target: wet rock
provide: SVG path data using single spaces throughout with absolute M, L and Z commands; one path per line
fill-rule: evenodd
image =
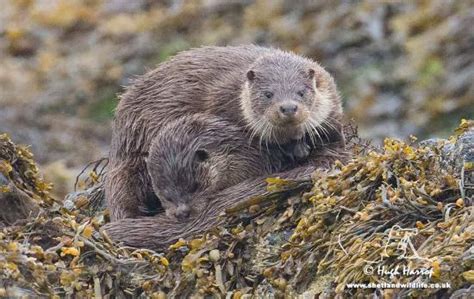
M 17 188 L 13 182 L 8 182 L 4 176 L 0 175 L 0 182 L 6 182 L 7 184 L 5 190 L 0 190 L 0 226 L 7 225 L 13 225 L 18 221 L 26 219 L 30 217 L 35 217 L 39 211 L 39 207 L 37 203 L 28 195 L 24 192 Z
M 470 128 L 457 137 L 455 141 L 451 142 L 445 139 L 437 138 L 428 139 L 420 142 L 420 146 L 425 146 L 440 149 L 444 167 L 454 169 L 453 171 L 461 174 L 461 189 L 464 193 L 464 197 L 468 199 L 473 197 L 474 191 L 474 128 Z M 468 205 L 472 204 L 470 201 Z
M 474 162 L 474 129 L 470 129 L 459 136 L 457 138 L 454 142 L 449 142 L 448 140 L 440 138 L 433 138 L 421 141 L 420 146 L 436 147 L 440 147 L 442 156 L 445 161 L 446 165 L 450 165 L 455 167 L 456 171 L 460 171 L 464 168 L 468 168 L 469 171 L 472 171 L 470 164 Z

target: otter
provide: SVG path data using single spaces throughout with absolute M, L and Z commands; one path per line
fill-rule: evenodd
M 197 205 L 193 205 L 193 198 L 201 198 L 237 184 L 249 178 L 266 175 L 279 171 L 283 167 L 280 161 L 251 145 L 243 132 L 235 125 L 219 118 L 202 114 L 195 114 L 181 117 L 167 124 L 152 141 L 146 163 L 153 190 L 169 217 L 182 220 L 198 213 Z M 153 214 L 149 210 L 144 214 Z
M 112 221 L 156 214 L 163 207 L 153 189 L 146 161 L 152 142 L 168 124 L 183 116 L 199 114 L 217 117 L 238 127 L 252 145 L 272 156 L 279 157 L 285 162 L 290 159 L 292 167 L 311 160 L 311 155 L 317 154 L 317 148 L 343 147 L 344 143 L 341 124 L 342 114 L 341 102 L 333 78 L 316 62 L 289 52 L 276 49 L 251 45 L 230 47 L 203 47 L 182 52 L 137 79 L 123 94 L 116 110 L 109 159 L 109 170 L 105 184 L 106 198 Z

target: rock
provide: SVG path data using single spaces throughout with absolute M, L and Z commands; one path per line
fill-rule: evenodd
M 29 196 L 24 192 L 17 188 L 13 182 L 8 182 L 4 176 L 0 174 L 0 181 L 7 181 L 6 190 L 0 190 L 0 225 L 12 225 L 16 222 L 20 220 L 26 219 L 30 217 L 35 217 L 38 213 L 40 208 L 36 202 Z
M 461 188 L 465 194 L 464 197 L 468 199 L 471 198 L 474 193 L 474 127 L 470 127 L 464 132 L 456 138 L 455 142 L 451 142 L 445 139 L 433 138 L 421 141 L 419 146 L 424 146 L 441 149 L 441 153 L 443 161 L 444 167 L 452 167 L 455 173 L 461 173 Z M 467 205 L 472 205 L 472 202 L 468 202 Z

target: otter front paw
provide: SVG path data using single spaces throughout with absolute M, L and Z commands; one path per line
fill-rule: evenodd
M 292 164 L 301 162 L 307 159 L 310 154 L 311 148 L 304 140 L 294 140 L 286 144 L 275 146 L 272 151 L 272 156 L 276 159 L 280 161 L 285 164 Z
M 310 154 L 310 147 L 307 143 L 303 141 L 298 141 L 293 148 L 292 153 L 293 156 L 296 161 L 300 162 L 306 159 Z

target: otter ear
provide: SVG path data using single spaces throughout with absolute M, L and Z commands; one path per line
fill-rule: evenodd
M 249 70 L 247 73 L 247 77 L 249 81 L 253 81 L 255 78 L 255 72 L 253 70 Z
M 209 157 L 209 152 L 204 149 L 199 149 L 195 151 L 195 158 L 198 163 L 206 161 Z

